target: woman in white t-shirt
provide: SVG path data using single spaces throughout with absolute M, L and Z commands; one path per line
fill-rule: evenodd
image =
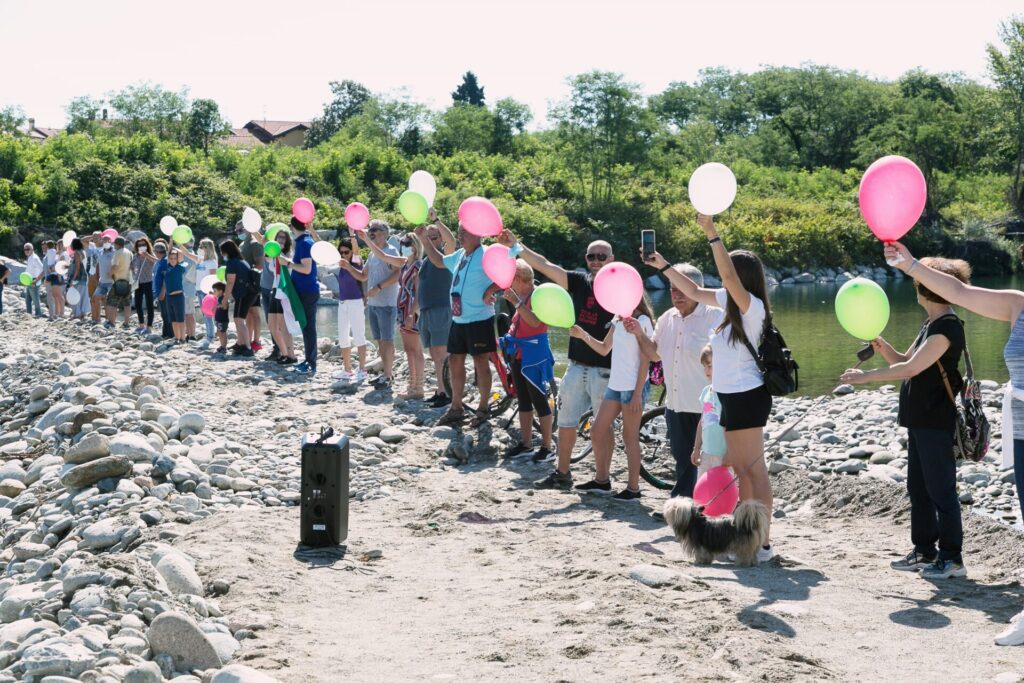
M 709 306 L 719 306 L 725 309 L 725 316 L 711 338 L 714 359 L 712 385 L 721 403 L 720 424 L 725 431 L 727 452 L 724 460 L 738 475 L 741 500 L 755 499 L 765 504 L 771 513 L 773 495 L 763 452 L 764 431 L 772 406 L 772 397 L 764 385 L 763 376 L 744 339 L 755 349 L 760 345 L 763 332 L 771 317 L 763 266 L 757 254 L 744 250 L 727 251 L 716 232 L 712 218 L 698 214 L 697 221 L 707 236 L 724 289 L 706 289 L 676 270 L 657 252 L 647 261 L 664 273 L 672 285 L 694 300 Z M 767 561 L 775 555 L 768 542 L 758 554 L 760 562 Z
M 217 254 L 213 239 L 205 238 L 199 242 L 198 252 L 200 260 L 195 269 L 195 276 L 197 287 L 207 275 L 215 275 L 218 268 Z M 206 335 L 200 347 L 208 348 L 214 338 L 214 316 L 204 316 L 205 331 Z M 197 290 L 196 297 L 199 305 L 208 293 Z
M 639 438 L 640 422 L 649 393 L 649 370 L 650 358 L 645 355 L 635 335 L 643 334 L 649 339 L 654 336 L 653 315 L 650 303 L 645 294 L 631 317 L 637 322 L 635 334 L 626 331 L 622 320 L 616 317 L 603 341 L 598 341 L 576 324 L 571 328 L 570 335 L 583 341 L 602 356 L 611 353 L 611 366 L 608 385 L 591 430 L 591 436 L 596 462 L 596 474 L 594 480 L 574 487 L 578 492 L 611 493 L 610 469 L 614 443 L 613 423 L 621 412 L 623 420 L 622 436 L 627 456 L 628 474 L 628 486 L 613 497 L 619 500 L 631 501 L 641 499 L 639 484 L 641 457 Z

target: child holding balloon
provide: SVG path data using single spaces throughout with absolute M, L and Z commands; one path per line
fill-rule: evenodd
M 713 351 L 710 344 L 705 346 L 701 353 L 700 360 L 709 383 L 701 392 L 702 415 L 691 459 L 692 464 L 698 467 L 697 478 L 699 479 L 706 472 L 715 467 L 721 466 L 726 452 L 725 433 L 720 423 L 721 403 L 711 384 L 713 371 Z
M 622 320 L 617 317 L 603 340 L 599 341 L 576 324 L 570 330 L 570 336 L 583 341 L 595 351 L 603 355 L 611 354 L 611 368 L 607 388 L 593 425 L 591 434 L 597 470 L 593 480 L 575 487 L 577 491 L 607 494 L 611 491 L 610 470 L 614 441 L 613 425 L 616 418 L 622 414 L 622 436 L 627 456 L 628 486 L 613 497 L 618 500 L 632 501 L 641 499 L 639 484 L 641 457 L 639 437 L 640 420 L 649 392 L 649 368 L 651 359 L 646 356 L 634 335 L 643 335 L 650 339 L 654 336 L 653 311 L 645 293 L 631 316 L 637 323 L 632 335 L 626 328 Z

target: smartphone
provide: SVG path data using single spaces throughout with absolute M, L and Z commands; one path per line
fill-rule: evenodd
M 656 250 L 655 245 L 655 230 L 641 230 L 641 239 L 642 257 L 646 262 Z
M 864 362 L 871 358 L 875 354 L 874 348 L 871 344 L 867 344 L 857 352 L 857 356 L 860 361 Z

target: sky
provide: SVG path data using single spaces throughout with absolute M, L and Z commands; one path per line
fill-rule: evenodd
M 56 1 L 0 0 L 0 106 L 17 105 L 40 126 L 60 127 L 67 121 L 64 108 L 75 95 L 101 96 L 130 84 L 147 81 L 174 90 L 188 86 L 190 97 L 216 99 L 223 115 L 237 127 L 252 119 L 310 120 L 330 98 L 329 81 L 353 79 L 380 93 L 405 88 L 414 100 L 443 109 L 466 69 L 476 72 L 489 103 L 511 96 L 530 105 L 537 125 L 543 125 L 549 105 L 566 97 L 568 76 L 596 69 L 619 72 L 653 95 L 674 81 L 693 81 L 701 68 L 717 65 L 750 72 L 764 65 L 795 66 L 812 61 L 891 80 L 918 66 L 932 72 L 958 72 L 985 81 L 987 43 L 998 43 L 999 22 L 1024 10 L 1022 0 L 619 0 L 471 0 L 352 0 L 277 2 L 262 0 L 177 0 L 163 4 L 134 0 Z

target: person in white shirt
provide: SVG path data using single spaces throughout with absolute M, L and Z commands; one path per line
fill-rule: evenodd
M 670 447 L 676 463 L 676 482 L 669 496 L 692 497 L 697 477 L 697 468 L 690 462 L 702 414 L 701 389 L 707 383 L 701 360 L 701 352 L 722 320 L 723 310 L 716 306 L 710 306 L 689 297 L 678 287 L 670 286 L 670 293 L 673 307 L 664 312 L 657 321 L 653 341 L 642 334 L 637 338 L 645 354 L 654 359 L 662 361 L 666 396 L 665 420 Z M 699 269 L 689 264 L 676 264 L 673 269 L 703 287 L 703 275 Z M 626 320 L 627 331 L 634 333 L 635 323 Z
M 763 265 L 755 253 L 744 250 L 727 251 L 716 231 L 711 217 L 698 214 L 697 221 L 707 237 L 725 289 L 708 289 L 701 287 L 689 277 L 673 269 L 661 255 L 655 252 L 647 261 L 665 274 L 671 284 L 679 289 L 688 297 L 706 305 L 723 307 L 726 313 L 711 338 L 714 359 L 712 385 L 721 403 L 720 423 L 726 434 L 726 455 L 723 463 L 737 473 L 741 500 L 758 500 L 768 507 L 770 520 L 773 494 L 764 455 L 764 429 L 772 409 L 772 397 L 765 386 L 761 372 L 746 342 L 755 349 L 759 346 L 766 325 L 770 322 L 771 314 Z M 759 561 L 764 562 L 775 556 L 768 540 L 758 554 Z
M 24 252 L 26 260 L 26 271 L 32 279 L 32 283 L 24 288 L 24 295 L 27 313 L 32 314 L 34 305 L 36 317 L 42 317 L 40 294 L 39 289 L 39 285 L 45 274 L 45 269 L 41 259 L 35 254 L 33 245 L 30 243 L 25 243 L 24 248 Z

